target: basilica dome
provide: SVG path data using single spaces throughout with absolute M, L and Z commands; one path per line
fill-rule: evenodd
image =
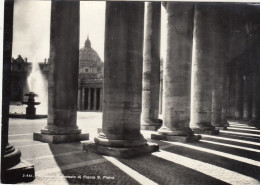
M 79 58 L 79 73 L 81 74 L 85 74 L 84 76 L 88 77 L 89 78 L 102 78 L 103 76 L 103 63 L 100 58 L 96 51 L 91 47 L 91 43 L 88 37 L 83 48 L 80 49 Z

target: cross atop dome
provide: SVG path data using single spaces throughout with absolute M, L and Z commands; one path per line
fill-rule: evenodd
M 89 36 L 87 36 L 87 40 L 85 42 L 85 48 L 91 48 L 91 43 L 89 39 Z

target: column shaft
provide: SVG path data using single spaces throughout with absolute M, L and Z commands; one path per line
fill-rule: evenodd
M 222 123 L 226 126 L 228 126 L 229 125 L 227 120 L 228 112 L 228 99 L 230 95 L 229 94 L 229 76 L 227 70 L 228 70 L 227 67 L 227 62 L 229 61 L 226 61 L 226 65 L 224 65 L 224 75 L 223 90 L 222 107 L 222 115 L 220 116 L 222 116 L 221 120 L 222 118 Z
M 7 1 L 5 2 L 4 21 L 4 35 L 3 62 L 3 81 L 2 90 L 3 88 L 2 95 L 2 144 L 1 157 L 3 157 L 5 153 L 6 148 L 8 144 L 9 121 L 9 107 L 11 95 L 11 82 L 11 70 L 12 50 L 13 30 L 13 17 L 14 5 L 14 1 Z M 4 168 L 4 165 L 1 165 L 2 168 Z M 20 155 L 19 158 L 20 160 Z
M 193 44 L 192 69 L 191 88 L 191 115 L 190 126 L 194 131 L 198 133 L 203 132 L 209 132 L 213 133 L 215 132 L 214 128 L 211 124 L 212 93 L 212 88 L 211 63 L 214 59 L 212 51 L 212 45 L 214 44 L 211 39 L 213 38 L 212 34 L 214 27 L 214 21 L 212 21 L 212 13 L 215 7 L 209 5 L 196 3 L 195 8 L 194 21 Z
M 160 36 L 161 2 L 145 2 L 145 28 L 144 33 L 145 31 L 144 38 L 143 66 L 142 89 L 142 103 L 141 126 L 142 129 L 146 129 L 157 130 L 161 124 L 158 118 L 159 110 L 159 98 L 160 76 Z
M 97 88 L 94 88 L 94 103 L 93 110 L 97 110 Z
M 77 109 L 80 110 L 81 110 L 81 88 L 78 88 L 78 92 L 77 101 Z
M 143 145 L 147 142 L 140 133 L 141 94 L 142 80 L 142 72 L 143 30 L 144 8 L 144 3 L 107 2 L 106 9 L 106 20 L 105 43 L 104 81 L 104 97 L 102 133 L 95 141 L 99 144 L 120 146 L 137 145 Z M 119 141 L 114 143 L 112 141 L 103 143 L 101 138 L 106 138 Z
M 236 77 L 235 72 L 234 63 L 230 63 L 228 68 L 229 78 L 229 88 L 228 105 L 228 118 L 230 119 L 234 119 L 235 117 L 235 110 L 236 94 L 236 79 L 235 81 Z
M 102 111 L 103 105 L 103 88 L 100 88 L 100 111 Z
M 259 43 L 260 41 L 260 37 L 258 34 L 255 38 L 255 42 L 253 44 L 254 47 L 252 49 L 253 61 L 253 77 L 252 96 L 252 119 L 249 124 L 249 125 L 254 126 L 258 128 L 260 128 L 260 98 L 259 94 L 260 90 L 260 66 L 259 62 L 260 56 L 260 47 Z
M 28 182 L 33 181 L 35 177 L 34 166 L 27 162 L 21 161 L 21 152 L 10 144 L 9 144 L 8 140 L 9 122 L 9 109 L 11 93 L 11 66 L 12 52 L 13 30 L 14 1 L 10 0 L 9 1 L 5 1 L 4 6 L 4 27 L 3 34 L 4 32 L 3 45 L 4 43 L 3 50 L 3 80 L 2 89 L 3 87 L 2 96 L 2 123 L 1 121 L 2 128 L 1 132 L 2 136 L 1 155 L 1 183 L 6 184 L 14 184 L 22 182 Z M 24 174 L 27 174 L 25 178 Z
M 244 61 L 244 77 L 243 75 L 244 83 L 244 96 L 243 115 L 243 119 L 246 120 L 251 120 L 252 118 L 252 98 L 253 76 L 253 69 L 256 67 L 254 66 L 255 60 L 254 62 L 255 58 L 254 56 L 257 55 L 253 52 L 255 52 L 254 37 L 249 37 L 249 39 L 247 41 L 247 50 L 246 54 L 248 57 L 247 56 L 247 60 Z
M 96 139 L 95 137 L 95 149 L 100 153 L 121 157 L 128 157 L 142 153 L 148 153 L 154 151 L 156 148 L 149 146 L 140 132 L 141 100 L 142 88 L 142 65 L 143 37 L 144 3 L 140 2 L 107 2 L 106 4 L 105 47 L 104 72 L 104 97 L 102 131 Z M 135 150 L 135 152 L 128 152 L 131 150 Z M 120 147 L 125 149 L 118 150 Z
M 63 130 L 62 127 L 71 127 L 68 132 L 64 129 L 64 133 L 69 133 L 73 130 L 77 133 L 81 132 L 77 129 L 76 120 L 76 103 L 78 80 L 78 65 L 79 21 L 79 1 L 71 2 L 63 2 L 56 0 L 52 1 L 51 18 L 51 36 L 50 43 L 51 41 L 50 56 L 50 64 L 48 90 L 48 106 L 48 125 L 46 128 L 50 133 L 54 129 L 56 133 L 56 128 L 59 130 Z
M 192 43 L 194 7 L 194 3 L 181 3 L 167 2 L 167 34 L 168 38 L 167 43 L 167 48 L 166 59 L 163 68 L 163 95 L 164 101 L 162 106 L 164 111 L 163 118 L 163 126 L 157 132 L 161 134 L 174 135 L 188 135 L 192 132 L 188 125 L 190 117 L 190 88 L 192 49 Z
M 235 118 L 238 119 L 242 119 L 243 117 L 243 96 L 244 90 L 243 85 L 243 79 L 242 64 L 239 62 L 237 62 L 236 71 L 236 79 L 235 83 L 236 87 L 236 92 L 235 109 Z
M 88 88 L 87 91 L 88 91 L 87 95 L 89 96 L 87 96 L 88 100 L 87 106 L 87 110 L 91 110 L 91 88 Z
M 252 81 L 251 76 L 244 76 L 244 97 L 243 102 L 244 100 L 243 109 L 243 119 L 246 120 L 251 120 L 252 116 Z
M 83 140 L 89 137 L 88 135 L 80 134 L 81 132 L 76 123 L 77 113 L 77 96 L 78 82 L 79 48 L 79 1 L 66 1 L 52 0 L 51 9 L 50 54 L 49 74 L 48 91 L 48 123 L 46 127 L 41 130 L 41 134 L 34 133 L 34 139 L 40 141 L 53 143 Z
M 85 110 L 86 108 L 86 94 L 84 86 L 81 90 L 82 90 L 82 99 L 81 104 L 82 110 Z
M 222 64 L 215 64 L 218 63 L 222 63 L 221 59 L 218 61 L 214 61 L 212 62 L 216 62 L 213 66 L 214 71 L 213 74 L 213 80 L 212 99 L 212 113 L 211 124 L 216 127 L 222 127 L 224 126 L 222 122 L 222 108 L 223 92 L 224 88 L 223 87 L 224 80 L 223 71 L 223 66 L 220 65 Z
M 225 71 L 224 67 L 228 61 L 228 59 L 226 55 L 227 46 L 225 42 L 228 37 L 226 28 L 228 27 L 228 23 L 227 20 L 223 20 L 221 16 L 226 15 L 225 7 L 224 7 L 220 5 L 215 5 L 214 8 L 211 13 L 212 15 L 212 20 L 210 21 L 214 22 L 211 29 L 211 41 L 213 44 L 211 45 L 212 62 L 212 83 L 213 81 L 212 88 L 212 107 L 211 124 L 217 129 L 225 129 L 226 127 L 222 119 L 222 113 L 224 93 L 224 85 Z
M 252 120 L 255 121 L 260 121 L 260 98 L 259 94 L 260 90 L 260 65 L 258 64 L 256 64 L 254 69 L 253 76 L 253 102 L 252 100 L 253 104 L 252 115 Z
M 159 100 L 159 112 L 160 116 L 162 113 L 162 104 L 163 100 L 162 99 L 163 89 L 162 85 L 163 87 L 162 80 L 161 78 L 160 83 L 160 87 Z

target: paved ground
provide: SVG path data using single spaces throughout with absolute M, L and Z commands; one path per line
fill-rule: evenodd
M 219 136 L 204 135 L 202 140 L 197 143 L 184 144 L 176 142 L 168 142 L 149 140 L 151 131 L 143 131 L 144 136 L 151 142 L 160 144 L 160 151 L 150 155 L 142 156 L 131 159 L 119 159 L 82 151 L 82 142 L 62 144 L 47 144 L 32 140 L 32 133 L 37 132 L 46 125 L 47 119 L 32 120 L 20 119 L 10 119 L 9 128 L 9 142 L 22 151 L 22 159 L 34 164 L 36 172 L 36 179 L 28 184 L 47 184 L 53 185 L 60 184 L 64 185 L 69 184 L 109 184 L 128 185 L 143 184 L 148 185 L 152 184 L 175 185 L 204 185 L 214 184 L 218 185 L 223 184 L 260 184 L 260 131 L 253 127 L 248 127 L 245 122 L 237 122 L 231 121 L 230 126 L 227 131 L 221 131 Z M 97 135 L 97 128 L 101 127 L 102 113 L 88 112 L 78 112 L 78 125 L 85 132 L 90 133 L 90 141 Z

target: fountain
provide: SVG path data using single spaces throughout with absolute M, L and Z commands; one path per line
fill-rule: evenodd
M 27 79 L 30 91 L 32 91 L 24 95 L 28 97 L 28 101 L 23 101 L 22 104 L 24 104 L 28 105 L 26 109 L 26 114 L 19 114 L 15 113 L 13 114 L 9 114 L 10 119 L 11 118 L 17 118 L 34 119 L 47 118 L 47 83 L 42 74 L 39 65 L 39 63 L 33 61 L 32 65 L 32 69 L 31 73 Z M 39 105 L 37 109 L 38 115 L 36 115 L 36 110 L 35 105 Z M 35 97 L 38 97 L 38 102 L 35 101 Z
M 9 114 L 9 117 L 12 118 L 17 118 L 34 119 L 47 118 L 47 115 L 36 115 L 36 110 L 35 105 L 39 105 L 41 103 L 39 102 L 35 102 L 35 97 L 38 96 L 37 94 L 33 92 L 30 92 L 24 95 L 28 97 L 28 100 L 27 101 L 23 101 L 22 104 L 26 104 L 27 106 L 26 110 L 26 114 Z
M 35 102 L 34 96 L 35 97 L 36 96 L 39 96 L 33 92 L 28 92 L 30 93 L 25 94 L 25 96 L 28 96 L 28 101 L 26 102 L 22 102 L 22 103 L 27 105 L 26 112 L 26 118 L 31 119 L 35 118 L 36 116 L 36 110 L 35 105 L 39 105 L 41 103 L 39 102 Z

